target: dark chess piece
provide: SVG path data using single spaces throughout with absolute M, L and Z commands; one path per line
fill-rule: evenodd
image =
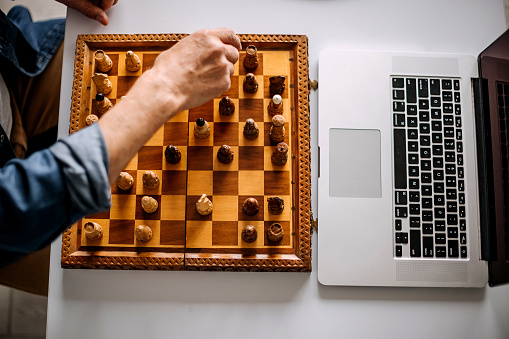
M 168 145 L 165 150 L 165 157 L 167 162 L 171 164 L 177 164 L 181 159 L 181 153 L 179 149 L 176 146 L 172 145 Z
M 241 233 L 241 236 L 242 240 L 248 243 L 250 243 L 254 242 L 257 238 L 257 231 L 255 227 L 251 225 L 246 225 L 248 226 L 245 226 Z
M 284 231 L 282 225 L 278 223 L 272 223 L 267 230 L 267 239 L 273 242 L 277 242 L 281 241 L 284 235 Z
M 278 94 L 277 94 L 273 96 L 272 100 L 270 100 L 268 107 L 268 113 L 272 116 L 278 114 L 282 115 L 283 113 L 283 106 L 282 97 Z
M 243 83 L 244 92 L 249 94 L 253 94 L 257 91 L 258 87 L 258 82 L 254 74 L 251 73 L 247 73 Z
M 259 129 L 256 123 L 252 118 L 248 118 L 244 126 L 243 133 L 245 138 L 251 140 L 255 139 L 258 137 L 259 133 Z
M 278 215 L 282 213 L 284 209 L 284 201 L 282 198 L 278 197 L 271 197 L 267 198 L 268 205 L 268 209 L 269 213 L 274 215 Z
M 259 211 L 259 205 L 258 201 L 254 198 L 248 198 L 244 201 L 243 205 L 242 210 L 247 216 L 252 216 L 256 215 Z
M 235 105 L 233 100 L 227 96 L 221 99 L 219 103 L 219 113 L 224 116 L 228 116 L 232 115 L 235 111 Z
M 226 145 L 222 145 L 218 150 L 217 155 L 218 161 L 224 164 L 228 164 L 229 163 L 233 160 L 234 154 L 230 146 Z
M 273 164 L 278 166 L 282 166 L 287 162 L 288 156 L 288 146 L 285 142 L 281 142 L 276 145 L 276 148 L 271 157 L 271 160 Z
M 258 60 L 257 49 L 254 45 L 249 45 L 246 49 L 246 54 L 243 63 L 245 68 L 253 70 L 257 68 L 258 64 Z
M 270 84 L 269 88 L 270 92 L 270 95 L 273 96 L 277 94 L 281 95 L 283 92 L 285 88 L 285 77 L 283 76 L 274 76 L 269 78 Z

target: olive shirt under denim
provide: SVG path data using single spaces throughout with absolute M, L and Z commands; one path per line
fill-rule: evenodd
M 29 253 L 45 247 L 70 225 L 84 216 L 109 209 L 111 196 L 108 179 L 109 164 L 107 151 L 102 133 L 98 125 L 95 124 L 68 137 L 61 139 L 48 149 L 34 153 L 25 160 L 15 159 L 8 137 L 0 125 L 0 266 L 4 266 Z M 29 76 L 36 76 L 44 70 L 63 41 L 65 25 L 65 21 L 61 19 L 33 23 L 28 10 L 18 6 L 10 10 L 7 16 L 0 11 L 0 61 L 5 66 L 12 67 Z

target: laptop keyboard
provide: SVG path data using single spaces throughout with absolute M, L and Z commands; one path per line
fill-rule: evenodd
M 456 79 L 411 77 L 392 77 L 392 93 L 394 164 L 394 197 L 395 201 L 394 222 L 394 254 L 396 258 L 457 259 L 468 258 L 467 245 L 463 146 L 462 135 L 462 123 L 460 99 L 460 81 Z

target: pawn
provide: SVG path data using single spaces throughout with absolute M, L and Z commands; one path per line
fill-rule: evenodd
M 273 96 L 272 100 L 270 100 L 268 107 L 268 113 L 272 116 L 278 114 L 282 115 L 283 111 L 283 106 L 282 97 L 278 94 L 277 94 Z
M 99 119 L 97 115 L 93 114 L 90 114 L 86 117 L 85 122 L 88 127 L 89 126 L 98 121 Z
M 218 161 L 224 164 L 228 164 L 229 163 L 233 160 L 234 154 L 230 146 L 226 145 L 222 145 L 218 150 L 217 155 Z
M 257 48 L 253 45 L 249 45 L 246 49 L 246 54 L 243 63 L 245 68 L 250 69 L 256 69 L 258 65 L 258 61 Z
M 155 172 L 149 171 L 145 171 L 142 177 L 143 185 L 148 189 L 154 189 L 158 187 L 160 182 L 159 178 Z
M 181 153 L 179 149 L 176 146 L 172 145 L 168 145 L 165 150 L 165 157 L 166 161 L 170 164 L 177 164 L 181 159 Z
M 281 95 L 283 92 L 285 88 L 285 77 L 283 76 L 274 76 L 269 78 L 270 83 L 269 88 L 271 97 L 277 94 Z
M 141 62 L 139 57 L 132 51 L 128 51 L 126 54 L 125 63 L 126 69 L 131 72 L 135 72 L 139 70 L 141 66 Z
M 253 94 L 257 91 L 258 87 L 258 82 L 256 78 L 253 73 L 247 73 L 243 83 L 244 92 L 249 94 Z
M 125 191 L 131 189 L 134 183 L 134 179 L 131 174 L 130 174 L 127 172 L 121 172 L 117 180 L 117 184 L 118 188 Z
M 89 240 L 94 240 L 98 239 L 102 237 L 102 228 L 100 224 L 93 222 L 86 222 L 83 227 L 85 235 Z
M 273 223 L 268 227 L 267 232 L 267 239 L 273 242 L 277 242 L 281 241 L 284 235 L 284 231 L 282 225 L 278 223 Z
M 201 118 L 200 118 L 196 120 L 196 123 L 194 127 L 194 133 L 195 137 L 200 138 L 205 138 L 209 136 L 210 134 L 210 126 L 208 122 Z
M 102 72 L 107 72 L 111 70 L 112 68 L 113 63 L 111 59 L 105 52 L 101 50 L 96 50 L 98 51 L 94 52 L 94 56 L 96 64 L 97 69 Z
M 241 233 L 241 236 L 242 240 L 248 243 L 250 243 L 254 242 L 257 238 L 257 231 L 255 227 L 251 225 L 246 225 L 248 226 L 245 226 Z
M 148 196 L 143 196 L 141 200 L 141 205 L 143 210 L 147 213 L 154 213 L 158 208 L 158 204 L 157 200 L 152 197 Z
M 112 90 L 112 84 L 107 75 L 102 73 L 95 73 L 92 77 L 92 79 L 96 86 L 97 90 L 97 92 L 100 92 L 106 95 L 110 93 Z
M 107 112 L 112 106 L 112 104 L 109 98 L 105 97 L 103 93 L 97 93 L 96 98 L 96 105 L 99 113 L 103 114 Z
M 247 198 L 243 203 L 242 209 L 243 213 L 247 215 L 248 216 L 252 216 L 256 215 L 259 211 L 259 204 L 256 198 Z
M 224 116 L 228 116 L 232 115 L 235 111 L 235 105 L 233 100 L 227 96 L 221 99 L 219 103 L 219 113 Z
M 272 119 L 273 124 L 270 129 L 269 137 L 271 141 L 278 143 L 283 141 L 285 137 L 285 127 L 284 129 L 285 120 L 283 116 L 281 115 L 274 115 Z
M 152 231 L 150 227 L 145 225 L 138 225 L 135 230 L 135 235 L 138 241 L 147 242 L 152 238 Z
M 244 126 L 243 133 L 245 138 L 251 140 L 255 139 L 259 136 L 259 131 L 258 127 L 256 123 L 252 118 L 248 118 Z
M 288 155 L 288 146 L 285 142 L 281 142 L 277 144 L 276 148 L 271 157 L 271 160 L 273 164 L 278 166 L 282 166 L 287 163 Z

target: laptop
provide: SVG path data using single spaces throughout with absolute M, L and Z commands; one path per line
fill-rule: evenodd
M 318 279 L 323 285 L 437 287 L 479 287 L 501 285 L 509 280 L 509 220 L 509 172 L 508 168 L 509 118 L 509 30 L 478 56 L 445 54 L 373 51 L 323 50 L 319 57 L 319 104 L 318 249 Z

